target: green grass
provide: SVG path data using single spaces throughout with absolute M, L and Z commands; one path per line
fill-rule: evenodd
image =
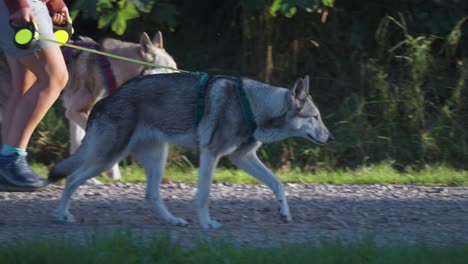
M 322 170 L 314 173 L 305 171 L 276 171 L 275 173 L 283 183 L 289 183 L 330 184 L 405 184 L 467 186 L 468 184 L 468 171 L 464 170 L 458 170 L 441 164 L 432 166 L 427 165 L 423 168 L 418 170 L 414 170 L 407 168 L 405 173 L 399 172 L 392 168 L 391 163 L 388 162 L 377 165 L 365 166 L 352 170 L 340 170 L 330 171 Z M 241 170 L 237 170 L 218 168 L 215 173 L 214 182 L 227 182 L 243 184 L 248 183 L 256 184 L 260 182 Z M 197 179 L 197 169 L 187 169 L 169 168 L 166 172 L 166 178 L 172 182 L 195 183 Z M 143 169 L 137 165 L 121 166 L 121 172 L 123 176 L 122 181 L 135 183 L 140 182 L 144 182 L 145 178 Z M 42 175 L 47 175 L 48 170 L 45 166 L 38 164 L 34 164 L 33 168 Z M 111 181 L 106 177 L 100 176 L 100 180 L 106 182 Z
M 136 238 L 127 232 L 117 232 L 107 235 L 96 235 L 85 241 L 76 241 L 68 239 L 46 240 L 32 240 L 0 245 L 0 263 L 71 263 L 111 263 L 115 264 L 120 263 L 345 263 L 349 264 L 360 263 L 423 263 L 427 264 L 436 263 L 465 263 L 468 258 L 468 245 L 437 246 L 424 244 L 408 245 L 403 244 L 395 245 L 378 245 L 371 240 L 348 244 L 337 242 L 324 242 L 319 245 L 299 244 L 290 244 L 277 247 L 241 247 L 231 243 L 218 241 L 206 242 L 196 242 L 191 246 L 183 246 L 179 243 L 171 240 L 168 235 L 159 238 L 147 239 Z

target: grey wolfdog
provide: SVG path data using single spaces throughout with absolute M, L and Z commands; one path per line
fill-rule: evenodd
M 78 147 L 83 139 L 89 114 L 95 103 L 110 94 L 109 83 L 109 77 L 114 82 L 115 88 L 119 87 L 128 80 L 142 75 L 173 72 L 168 69 L 155 67 L 151 67 L 108 57 L 103 61 L 98 58 L 99 55 L 73 48 L 68 55 L 64 52 L 69 74 L 69 80 L 60 97 L 65 109 L 65 115 L 69 121 L 70 135 L 70 152 L 73 153 Z M 170 54 L 164 49 L 162 32 L 157 31 L 151 40 L 146 32 L 141 33 L 139 43 L 128 42 L 106 37 L 100 44 L 88 37 L 80 36 L 78 41 L 73 44 L 117 55 L 177 69 L 176 63 Z M 2 111 L 11 91 L 10 71 L 4 55 L 0 52 L 0 111 Z M 112 178 L 116 180 L 121 178 L 119 169 L 116 163 L 109 172 Z M 108 67 L 109 76 L 104 75 L 103 67 Z
M 54 182 L 67 177 L 65 189 L 55 215 L 59 221 L 73 222 L 74 218 L 69 212 L 70 197 L 84 181 L 100 173 L 116 162 L 130 154 L 145 168 L 147 178 L 146 199 L 162 216 L 170 224 L 184 226 L 188 224 L 186 220 L 176 217 L 169 212 L 160 196 L 160 186 L 168 154 L 168 145 L 173 144 L 198 148 L 200 153 L 200 163 L 197 198 L 199 222 L 203 229 L 216 229 L 222 225 L 209 217 L 208 200 L 213 173 L 220 158 L 226 156 L 236 165 L 270 187 L 279 203 L 281 217 L 286 221 L 290 221 L 291 217 L 283 186 L 275 176 L 257 157 L 256 152 L 263 142 L 270 142 L 292 137 L 302 137 L 316 144 L 324 144 L 334 139 L 322 121 L 320 114 L 309 93 L 309 76 L 297 80 L 292 90 L 268 85 L 254 80 L 243 78 L 235 79 L 224 76 L 213 76 L 206 84 L 204 92 L 200 97 L 199 74 L 172 73 L 146 76 L 134 79 L 126 83 L 113 95 L 98 102 L 91 112 L 83 143 L 73 155 L 60 162 L 51 170 L 48 180 Z M 248 124 L 241 97 L 242 93 L 250 110 L 252 120 L 255 124 L 254 130 Z M 199 122 L 195 122 L 199 98 L 204 101 L 204 108 L 200 113 Z

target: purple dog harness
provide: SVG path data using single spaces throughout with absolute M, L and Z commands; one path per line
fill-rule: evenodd
M 115 92 L 117 88 L 115 79 L 111 69 L 109 61 L 104 55 L 96 54 L 96 57 L 101 69 L 106 81 L 108 89 L 109 95 L 111 95 Z M 92 49 L 100 51 L 100 46 L 97 44 L 80 41 L 69 41 L 69 43 L 78 46 Z M 69 47 L 62 47 L 62 52 L 66 63 L 68 64 L 72 58 L 73 54 L 73 49 Z

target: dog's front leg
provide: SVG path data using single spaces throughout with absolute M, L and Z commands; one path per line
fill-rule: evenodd
M 81 144 L 81 142 L 85 135 L 85 130 L 79 126 L 76 122 L 70 119 L 69 120 L 69 125 L 70 145 L 70 154 L 73 154 L 78 148 Z
M 200 225 L 205 229 L 216 229 L 221 227 L 221 224 L 216 221 L 211 219 L 209 213 L 208 202 L 210 191 L 210 187 L 214 171 L 219 160 L 219 156 L 214 155 L 211 151 L 203 147 L 200 152 L 200 164 L 198 184 L 197 202 Z
M 289 222 L 292 220 L 283 185 L 271 171 L 260 161 L 255 152 L 253 150 L 247 153 L 243 152 L 235 152 L 229 156 L 230 160 L 237 166 L 264 183 L 272 190 L 276 197 L 279 203 L 280 209 L 279 209 L 281 217 L 285 222 Z
M 160 189 L 168 154 L 168 143 L 156 143 L 152 149 L 143 147 L 135 151 L 135 156 L 144 168 L 147 176 L 147 182 L 146 199 L 152 207 L 156 209 L 167 222 L 173 225 L 182 226 L 187 226 L 188 222 L 184 218 L 175 217 L 167 208 L 160 194 Z

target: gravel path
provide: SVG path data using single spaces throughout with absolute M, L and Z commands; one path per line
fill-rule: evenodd
M 283 223 L 278 215 L 276 202 L 271 192 L 267 187 L 260 185 L 213 184 L 210 199 L 211 216 L 224 226 L 219 230 L 205 232 L 199 227 L 194 204 L 195 186 L 184 184 L 163 184 L 162 193 L 170 210 L 177 216 L 181 216 L 190 222 L 189 227 L 173 227 L 166 224 L 144 201 L 145 185 L 139 184 L 116 183 L 101 185 L 82 185 L 72 199 L 71 211 L 75 216 L 78 222 L 71 224 L 56 223 L 50 215 L 57 205 L 62 191 L 62 186 L 54 186 L 44 191 L 33 193 L 0 193 L 0 242 L 41 237 L 68 237 L 89 238 L 96 230 L 105 231 L 125 228 L 135 234 L 152 237 L 170 232 L 171 236 L 184 244 L 200 238 L 229 240 L 241 244 L 266 245 L 276 245 L 286 242 L 308 242 L 315 243 L 322 240 L 334 240 L 351 241 L 370 236 L 380 243 L 404 242 L 409 243 L 423 241 L 435 244 L 468 244 L 468 187 L 435 187 L 387 185 L 306 185 L 286 184 L 285 186 L 293 219 L 292 223 Z

